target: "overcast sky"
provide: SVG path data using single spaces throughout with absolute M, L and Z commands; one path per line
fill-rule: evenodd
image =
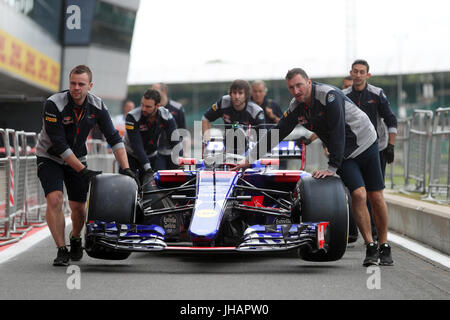
M 363 57 L 370 63 L 372 75 L 432 71 L 450 71 L 450 1 L 446 0 L 369 0 L 171 0 L 157 1 L 141 0 L 134 31 L 128 80 L 129 84 L 163 82 L 227 81 L 239 78 L 250 80 L 259 79 L 283 79 L 288 69 L 296 66 L 304 68 L 311 77 L 338 76 L 347 75 L 352 60 Z

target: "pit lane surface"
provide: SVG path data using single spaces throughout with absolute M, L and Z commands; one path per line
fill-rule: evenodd
M 450 274 L 449 269 L 419 257 L 393 244 L 394 267 L 373 267 L 369 269 L 362 267 L 364 249 L 361 239 L 350 245 L 342 260 L 328 263 L 313 263 L 299 260 L 294 253 L 279 255 L 208 254 L 191 254 L 133 253 L 127 260 L 119 261 L 96 260 L 85 255 L 81 261 L 72 263 L 78 267 L 53 267 L 51 263 L 55 256 L 56 251 L 52 239 L 47 237 L 25 252 L 5 262 L 0 265 L 0 299 L 184 299 L 189 300 L 228 299 L 234 300 L 261 299 L 287 300 L 310 299 L 450 299 Z

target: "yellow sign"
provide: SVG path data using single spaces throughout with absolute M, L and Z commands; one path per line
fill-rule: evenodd
M 39 52 L 24 42 L 1 30 L 0 31 L 0 68 L 40 85 L 53 91 L 59 91 L 60 75 L 60 63 Z

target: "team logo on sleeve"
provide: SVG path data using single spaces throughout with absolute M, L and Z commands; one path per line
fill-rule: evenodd
M 331 102 L 335 101 L 336 98 L 334 94 L 329 94 L 327 100 L 328 103 L 333 103 Z
M 46 121 L 55 123 L 56 121 L 57 123 L 57 118 L 48 116 L 46 116 L 45 119 Z
M 65 117 L 64 117 L 62 122 L 63 122 L 64 125 L 72 124 L 73 122 L 73 118 L 71 116 L 67 116 Z
M 127 130 L 134 130 L 134 124 L 132 123 L 126 122 L 125 127 Z

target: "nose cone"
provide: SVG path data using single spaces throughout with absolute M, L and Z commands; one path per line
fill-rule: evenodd
M 197 182 L 197 198 L 192 217 L 189 232 L 191 239 L 213 240 L 217 236 L 225 208 L 226 200 L 233 190 L 238 172 L 218 171 L 214 172 L 208 171 L 200 171 Z

